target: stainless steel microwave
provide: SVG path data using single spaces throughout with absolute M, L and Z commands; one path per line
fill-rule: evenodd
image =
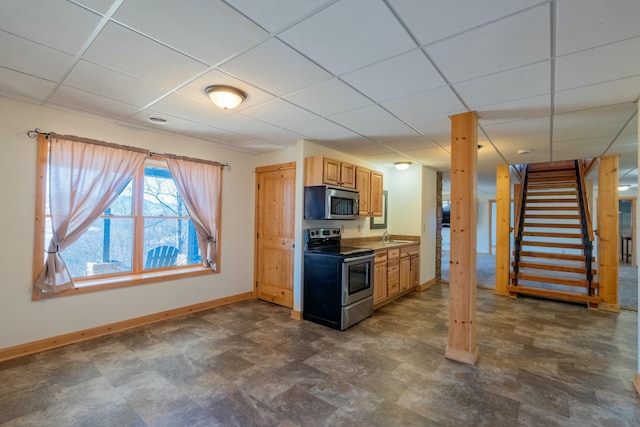
M 358 217 L 359 213 L 359 191 L 327 186 L 306 186 L 304 192 L 304 220 L 329 220 L 354 219 Z

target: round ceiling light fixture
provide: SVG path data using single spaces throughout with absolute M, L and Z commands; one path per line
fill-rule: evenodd
M 517 151 L 517 154 L 522 155 L 529 154 L 530 152 L 530 150 L 525 149 L 521 149 Z
M 240 105 L 246 98 L 246 94 L 240 90 L 229 86 L 219 85 L 213 85 L 206 88 L 205 92 L 216 106 L 225 110 L 233 109 Z
M 396 169 L 402 171 L 406 170 L 410 167 L 412 163 L 407 161 L 403 161 L 405 162 L 395 162 L 394 165 Z

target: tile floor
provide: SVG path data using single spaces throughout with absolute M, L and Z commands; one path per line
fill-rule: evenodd
M 444 359 L 447 337 L 448 287 L 438 284 L 421 293 L 413 293 L 375 312 L 374 316 L 343 332 L 289 318 L 290 310 L 261 301 L 247 301 L 25 357 L 0 363 L 0 426 L 308 426 L 640 426 L 640 400 L 631 383 L 637 367 L 637 316 L 629 311 L 616 314 L 588 310 L 583 306 L 528 298 L 512 299 L 494 296 L 491 291 L 478 290 L 478 340 L 481 356 L 475 367 Z

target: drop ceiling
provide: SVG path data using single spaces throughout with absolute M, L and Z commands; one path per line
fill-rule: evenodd
M 640 2 L 636 0 L 447 0 L 274 0 L 266 1 L 244 0 L 4 0 L 0 5 L 0 95 L 53 108 L 86 114 L 121 124 L 187 136 L 251 154 L 281 149 L 304 139 L 383 165 L 406 160 L 447 173 L 450 167 L 450 115 L 475 110 L 479 117 L 479 191 L 492 193 L 496 165 L 540 162 L 620 154 L 620 183 L 637 184 L 637 101 L 640 94 Z M 238 109 L 222 111 L 210 103 L 203 90 L 213 84 L 231 85 L 244 91 L 248 98 Z M 164 117 L 166 125 L 150 123 L 149 117 Z

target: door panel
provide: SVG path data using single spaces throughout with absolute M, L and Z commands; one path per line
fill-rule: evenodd
M 256 297 L 265 300 L 291 308 L 293 307 L 294 214 L 295 192 L 295 164 L 279 165 L 257 169 L 256 223 L 257 227 L 256 242 Z

